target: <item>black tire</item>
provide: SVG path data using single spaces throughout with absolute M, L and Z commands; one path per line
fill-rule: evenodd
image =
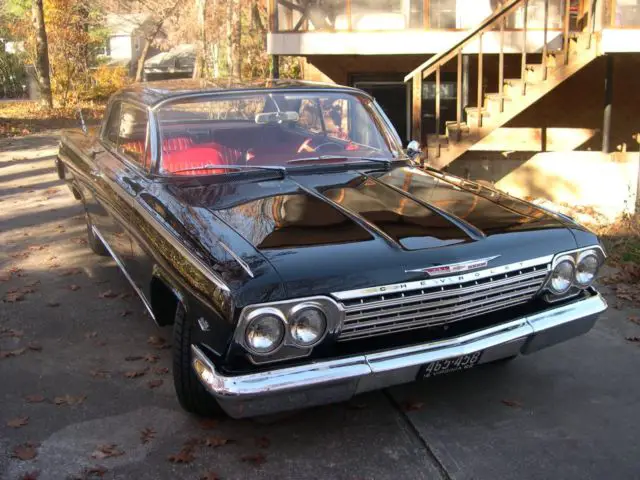
M 87 236 L 88 244 L 91 250 L 96 254 L 100 256 L 110 256 L 110 254 L 102 242 L 95 234 L 92 228 L 92 223 L 89 214 L 85 211 L 86 224 L 87 230 Z
M 194 326 L 182 303 L 178 302 L 174 319 L 173 342 L 172 348 L 173 354 L 173 376 L 175 389 L 180 405 L 187 411 L 203 417 L 217 417 L 226 415 L 216 401 L 206 390 L 197 377 L 192 367 L 191 337 Z

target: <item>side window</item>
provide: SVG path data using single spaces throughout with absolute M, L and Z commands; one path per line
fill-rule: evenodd
M 148 117 L 146 111 L 128 104 L 122 104 L 118 134 L 117 148 L 126 157 L 133 162 L 143 167 L 148 163 L 145 159 L 147 133 Z
M 117 147 L 118 137 L 118 132 L 120 127 L 120 123 L 121 103 L 119 102 L 113 105 L 110 111 L 110 114 L 105 134 L 105 138 L 115 146 Z
M 321 101 L 324 124 L 325 124 L 326 130 L 328 136 L 344 140 L 350 140 L 349 124 L 348 120 L 349 116 L 349 102 L 345 99 L 332 100 L 326 99 Z
M 320 113 L 316 102 L 309 99 L 303 99 L 300 103 L 299 116 L 298 125 L 303 128 L 313 133 L 318 133 L 322 132 L 322 124 L 320 120 Z

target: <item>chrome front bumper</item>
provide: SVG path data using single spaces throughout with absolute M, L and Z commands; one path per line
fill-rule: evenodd
M 217 372 L 213 364 L 199 347 L 192 345 L 194 369 L 203 384 L 230 416 L 236 418 L 255 416 L 334 402 L 346 401 L 357 394 L 390 386 L 414 381 L 421 366 L 427 363 L 468 354 L 479 351 L 484 351 L 480 359 L 480 364 L 520 354 L 528 354 L 585 333 L 593 327 L 599 314 L 607 308 L 607 303 L 595 290 L 589 289 L 590 297 L 503 324 L 450 339 L 375 353 L 317 362 L 259 373 L 236 376 L 224 376 Z

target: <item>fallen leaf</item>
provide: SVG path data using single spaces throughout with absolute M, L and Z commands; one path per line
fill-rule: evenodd
M 37 342 L 33 341 L 28 343 L 27 348 L 30 350 L 40 352 L 38 351 L 42 351 L 43 347 Z
M 168 460 L 172 463 L 176 463 L 183 464 L 192 462 L 195 458 L 191 448 L 184 448 L 176 454 L 168 456 Z
M 161 379 L 154 379 L 156 380 L 151 380 L 147 382 L 147 384 L 148 388 L 153 389 L 154 389 L 161 386 L 163 384 L 163 380 Z
M 44 401 L 45 401 L 45 397 L 41 395 L 37 394 L 32 394 L 34 395 L 28 395 L 24 397 L 26 403 L 40 403 Z
M 25 283 L 25 287 L 34 287 L 40 284 L 41 283 L 40 280 L 36 280 L 31 282 L 30 282 L 26 284 Z
M 33 245 L 28 247 L 29 250 L 34 251 L 40 251 L 45 249 L 49 247 L 48 243 L 43 245 Z
M 52 307 L 59 307 L 60 305 L 60 303 L 55 301 L 49 301 L 48 303 L 47 301 L 47 306 Z
M 71 291 L 76 291 L 80 289 L 81 287 L 79 285 L 73 284 L 68 286 Z
M 640 325 L 640 316 L 631 316 L 627 319 L 633 323 Z
M 148 369 L 144 368 L 146 369 L 141 370 L 129 371 L 125 372 L 124 376 L 127 378 L 131 379 L 136 378 L 143 376 L 147 373 Z
M 69 478 L 71 480 L 92 480 L 97 477 L 102 478 L 108 471 L 107 467 L 101 466 L 94 466 L 92 467 L 85 467 L 80 474 Z
M 205 473 L 199 477 L 199 480 L 220 480 L 220 478 L 215 472 L 211 472 L 211 471 Z
M 75 238 L 71 240 L 73 243 L 81 245 L 85 245 L 87 244 L 87 240 L 85 238 L 81 237 L 77 238 Z
M 635 336 L 633 337 L 626 337 L 626 340 L 630 342 L 637 343 L 635 342 L 640 342 L 640 337 L 635 337 Z
M 4 329 L 0 331 L 0 337 L 16 337 L 14 338 L 22 337 L 24 332 L 20 330 L 10 329 Z
M 107 458 L 122 456 L 125 452 L 117 448 L 117 444 L 101 444 L 103 445 L 98 445 L 96 449 L 91 455 L 92 458 L 101 460 Z
M 263 436 L 255 439 L 255 443 L 257 447 L 266 449 L 270 447 L 271 442 L 267 437 Z
M 31 442 L 27 442 L 13 448 L 12 455 L 13 458 L 18 458 L 19 460 L 26 461 L 34 459 L 37 455 L 37 446 L 39 445 Z
M 518 402 L 519 401 L 513 400 L 504 399 L 500 401 L 505 405 L 511 407 L 520 408 L 523 406 L 522 403 Z
M 142 430 L 140 434 L 140 439 L 142 444 L 146 444 L 150 442 L 151 440 L 155 438 L 156 431 L 151 428 L 147 427 Z
M 126 299 L 131 297 L 131 293 L 125 292 L 127 293 L 123 293 L 118 296 L 122 299 Z
M 7 303 L 13 303 L 21 301 L 24 299 L 24 294 L 21 292 L 16 291 L 14 292 L 10 292 L 6 293 L 4 298 L 3 301 Z
M 169 373 L 169 369 L 166 367 L 159 367 L 153 370 L 156 375 L 165 375 Z
M 160 347 L 166 344 L 166 340 L 162 337 L 156 336 L 150 336 L 147 341 L 148 344 L 155 347 Z
M 29 422 L 29 418 L 30 417 L 26 416 L 24 417 L 20 417 L 14 418 L 8 421 L 6 425 L 11 428 L 20 428 L 28 424 Z
M 199 419 L 199 425 L 202 429 L 207 430 L 212 430 L 218 427 L 219 423 L 218 420 L 211 418 L 201 418 L 203 419 Z
M 20 259 L 25 259 L 29 257 L 30 256 L 30 252 L 28 251 L 25 251 L 16 253 L 9 255 L 13 258 Z
M 156 363 L 159 359 L 160 357 L 154 354 L 148 353 L 143 357 L 145 362 L 150 363 Z
M 125 361 L 136 361 L 141 360 L 145 357 L 142 356 L 136 355 L 132 355 L 125 357 Z
M 185 441 L 183 447 L 183 449 L 189 449 L 194 450 L 192 449 L 198 446 L 204 445 L 204 439 L 203 439 L 199 437 L 191 437 Z
M 54 397 L 54 404 L 59 406 L 66 405 L 72 406 L 82 404 L 86 398 L 86 395 L 78 396 L 72 396 L 67 394 L 67 395 L 59 397 Z
M 24 286 L 20 288 L 19 291 L 24 294 L 29 294 L 37 292 L 35 291 L 37 290 L 32 287 Z
M 29 472 L 28 472 L 22 475 L 21 480 L 37 480 L 40 472 L 37 470 Z
M 226 438 L 214 436 L 210 436 L 205 438 L 204 443 L 207 447 L 211 447 L 215 448 L 226 445 L 231 442 L 230 441 L 230 440 Z
M 418 401 L 410 400 L 403 403 L 402 407 L 405 412 L 421 410 L 424 406 L 424 403 Z
M 252 464 L 255 466 L 259 466 L 267 462 L 266 456 L 262 453 L 258 453 L 256 454 L 250 455 L 246 455 L 241 457 L 241 461 Z
M 99 298 L 107 299 L 111 299 L 116 297 L 119 295 L 111 290 L 108 290 L 99 294 Z
M 15 357 L 24 354 L 26 350 L 25 348 L 19 348 L 19 349 L 8 351 L 0 352 L 0 358 L 6 358 Z
M 93 338 L 97 337 L 98 333 L 99 332 L 94 331 L 92 332 L 88 332 L 85 334 L 85 338 L 90 339 L 88 338 Z
M 123 310 L 125 311 L 121 312 L 121 317 L 124 317 L 128 316 L 133 313 L 132 311 L 128 310 Z
M 105 370 L 91 370 L 90 373 L 93 378 L 102 378 L 102 379 L 106 378 L 110 378 L 110 372 Z

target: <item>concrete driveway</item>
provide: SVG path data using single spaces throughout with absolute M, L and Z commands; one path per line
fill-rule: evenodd
M 640 327 L 627 319 L 640 313 L 630 307 L 610 308 L 592 332 L 578 339 L 502 366 L 491 366 L 362 396 L 347 404 L 340 404 L 257 420 L 204 422 L 183 412 L 175 399 L 170 373 L 169 328 L 156 328 L 111 259 L 94 256 L 87 247 L 81 207 L 57 178 L 53 166 L 55 134 L 0 141 L 0 447 L 0 479 L 38 478 L 59 480 L 68 478 L 169 479 L 257 478 L 298 479 L 486 479 L 511 478 L 534 479 L 640 479 L 640 343 L 625 339 L 640 336 Z

